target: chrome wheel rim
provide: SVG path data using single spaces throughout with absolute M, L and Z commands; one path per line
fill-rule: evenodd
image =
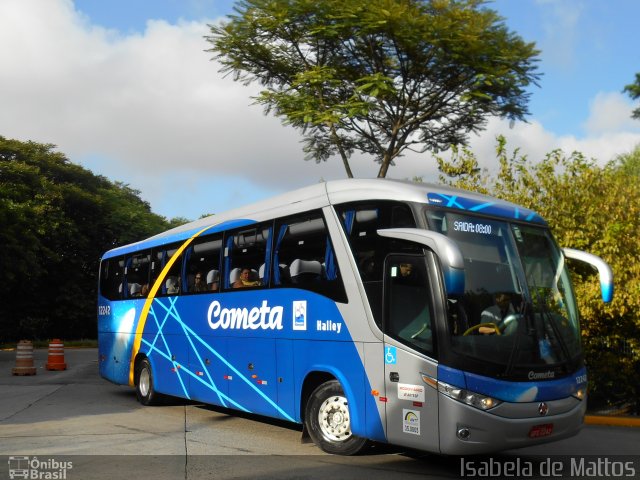
M 352 435 L 350 425 L 350 417 L 346 398 L 341 396 L 332 396 L 324 401 L 320 407 L 318 414 L 319 425 L 322 433 L 325 438 L 330 441 L 337 442 L 345 441 Z
M 141 396 L 147 397 L 150 389 L 150 376 L 149 372 L 147 368 L 143 368 L 140 373 L 139 384 L 138 386 Z

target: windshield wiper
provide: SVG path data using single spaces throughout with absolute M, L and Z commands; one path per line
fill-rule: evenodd
M 543 323 L 546 319 L 546 321 L 550 326 L 564 356 L 567 361 L 570 361 L 571 359 L 570 353 L 567 345 L 559 329 L 556 321 L 548 310 L 549 309 L 541 308 L 541 314 L 543 317 Z M 544 322 L 543 324 L 543 331 L 545 330 Z M 548 341 L 545 337 L 542 341 Z M 542 358 L 542 352 L 540 352 L 541 356 Z
M 505 371 L 505 376 L 510 376 L 514 368 L 517 359 L 520 353 L 522 338 L 528 336 L 534 337 L 535 333 L 534 329 L 527 327 L 531 320 L 531 314 L 528 313 L 530 306 L 529 302 L 525 302 L 524 293 L 522 299 L 522 304 L 520 309 L 523 322 L 519 320 L 517 329 L 515 333 L 515 341 L 509 357 Z

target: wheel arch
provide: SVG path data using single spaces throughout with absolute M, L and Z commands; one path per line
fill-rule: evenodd
M 349 409 L 352 420 L 352 430 L 356 435 L 365 436 L 367 431 L 366 425 L 365 402 L 364 396 L 367 393 L 363 391 L 363 381 L 356 379 L 350 379 L 339 370 L 328 366 L 322 366 L 310 370 L 305 376 L 301 390 L 299 409 L 301 422 L 305 421 L 305 414 L 306 406 L 314 390 L 323 384 L 329 381 L 334 380 L 338 381 L 341 387 L 349 405 Z

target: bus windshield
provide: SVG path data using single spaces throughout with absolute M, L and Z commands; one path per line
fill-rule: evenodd
M 574 295 L 562 254 L 546 228 L 442 211 L 428 211 L 428 218 L 431 228 L 455 240 L 461 249 L 465 265 L 465 291 L 463 295 L 449 295 L 448 300 L 448 324 L 450 344 L 454 362 L 466 370 L 495 377 L 526 380 L 555 378 L 572 370 L 581 359 L 579 319 Z

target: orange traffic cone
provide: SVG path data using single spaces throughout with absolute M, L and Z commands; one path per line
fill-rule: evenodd
M 49 343 L 48 360 L 46 366 L 46 370 L 66 370 L 67 366 L 64 359 L 64 345 L 60 339 L 54 339 Z
M 36 368 L 34 367 L 33 352 L 33 345 L 31 341 L 27 340 L 22 340 L 17 344 L 16 357 L 16 366 L 12 370 L 12 375 L 36 375 Z

